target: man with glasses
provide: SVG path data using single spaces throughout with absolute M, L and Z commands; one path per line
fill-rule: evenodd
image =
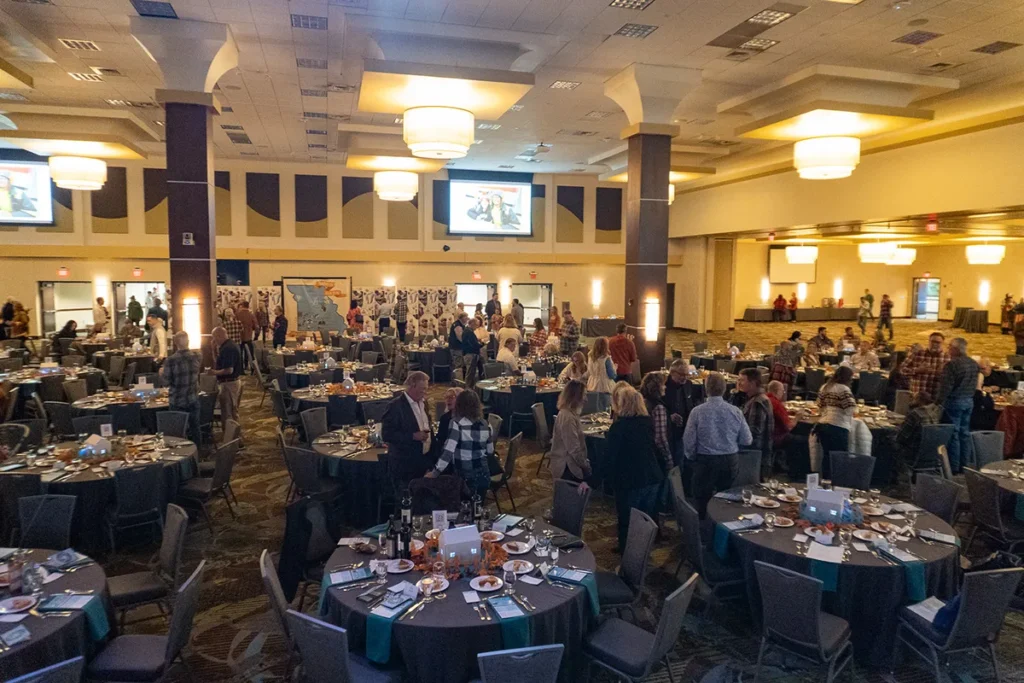
M 938 396 L 940 379 L 946 364 L 950 361 L 950 357 L 943 349 L 944 335 L 940 332 L 933 332 L 929 338 L 928 348 L 915 350 L 904 363 L 902 369 L 902 374 L 909 379 L 911 392 L 915 394 L 926 392 L 932 396 Z

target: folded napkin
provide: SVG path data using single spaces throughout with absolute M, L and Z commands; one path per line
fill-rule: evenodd
M 502 632 L 503 649 L 512 649 L 529 647 L 532 643 L 530 622 L 525 613 L 510 596 L 500 596 L 488 600 L 489 605 L 498 617 Z
M 366 536 L 375 539 L 377 539 L 380 534 L 388 532 L 388 523 L 386 522 L 367 529 L 361 532 L 361 536 Z
M 758 514 L 754 514 L 745 517 L 745 519 L 716 524 L 715 528 L 713 544 L 714 550 L 717 556 L 724 560 L 728 555 L 728 542 L 731 531 L 737 531 L 759 527 L 764 521 L 763 517 Z
M 917 556 L 897 548 L 880 545 L 877 549 L 886 556 L 898 562 L 904 567 L 906 584 L 906 592 L 908 599 L 912 602 L 920 602 L 925 600 L 927 596 L 926 592 L 924 564 Z
M 414 601 L 407 600 L 394 608 L 378 607 L 371 611 L 367 618 L 366 645 L 366 655 L 368 659 L 379 664 L 387 664 L 390 659 L 391 649 L 391 634 L 393 623 Z
M 101 641 L 107 636 L 110 630 L 106 612 L 101 601 L 98 596 L 60 595 L 54 595 L 40 604 L 37 609 L 41 612 L 75 610 L 82 610 L 85 615 L 90 636 L 93 642 Z
M 600 612 L 599 599 L 595 574 L 591 572 L 567 569 L 560 567 L 552 567 L 547 574 L 548 578 L 580 585 L 585 588 L 588 596 L 592 615 L 596 617 Z
M 839 568 L 842 561 L 843 551 L 842 546 L 828 546 L 818 543 L 811 543 L 805 555 L 810 559 L 810 574 L 823 582 L 823 590 L 833 592 L 837 590 Z
M 931 529 L 923 529 L 917 531 L 918 535 L 922 538 L 933 541 L 960 547 L 960 540 L 955 534 L 944 534 Z

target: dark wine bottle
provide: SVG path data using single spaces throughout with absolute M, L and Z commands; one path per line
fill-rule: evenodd
M 389 518 L 387 534 L 387 555 L 389 559 L 396 559 L 398 555 L 398 540 L 397 529 L 393 514 Z
M 401 504 L 401 524 L 411 526 L 412 520 L 412 499 L 410 490 L 406 488 L 402 495 Z

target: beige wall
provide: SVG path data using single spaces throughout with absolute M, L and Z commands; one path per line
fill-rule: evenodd
M 1024 244 L 1009 244 L 1004 261 L 999 265 L 975 266 L 967 264 L 964 246 L 951 246 L 931 247 L 918 250 L 918 258 L 913 268 L 918 275 L 928 270 L 932 277 L 941 278 L 940 319 L 951 319 L 955 308 L 961 306 L 984 308 L 978 299 L 979 286 L 983 280 L 988 281 L 990 286 L 990 299 L 987 307 L 990 323 L 998 323 L 1000 319 L 1000 305 L 1005 294 L 1010 293 L 1018 302 L 1024 294 Z

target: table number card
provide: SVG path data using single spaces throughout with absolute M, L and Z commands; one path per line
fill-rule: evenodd
M 806 487 L 807 491 L 819 488 L 820 475 L 817 473 L 812 473 L 807 475 L 806 480 Z
M 0 635 L 0 639 L 8 646 L 10 647 L 30 639 L 30 631 L 24 626 L 18 626 L 7 631 Z
M 113 428 L 111 423 L 105 423 L 100 425 L 100 436 L 108 438 L 113 436 Z
M 448 515 L 447 510 L 434 510 L 432 513 L 432 529 L 445 530 L 448 528 Z

